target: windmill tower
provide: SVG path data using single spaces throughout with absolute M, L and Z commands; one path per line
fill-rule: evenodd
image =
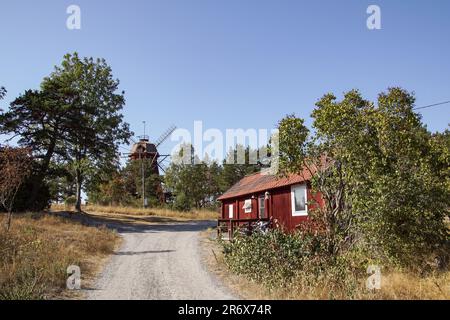
M 130 161 L 140 161 L 141 165 L 142 193 L 143 206 L 145 207 L 148 205 L 148 201 L 145 195 L 146 186 L 145 185 L 146 172 L 145 168 L 149 162 L 150 174 L 159 177 L 160 175 L 160 170 L 164 172 L 162 162 L 171 155 L 163 155 L 158 152 L 158 147 L 176 130 L 176 126 L 169 127 L 154 143 L 150 142 L 149 136 L 145 134 L 145 120 L 144 122 L 144 135 L 138 137 L 139 141 L 134 143 L 128 156 L 129 156 Z M 160 179 L 152 188 L 155 188 L 154 192 L 157 196 L 160 203 L 165 203 L 165 196 Z

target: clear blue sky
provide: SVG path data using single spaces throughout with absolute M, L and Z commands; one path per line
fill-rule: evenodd
M 294 112 L 311 123 L 309 116 L 316 100 L 328 91 L 341 96 L 347 89 L 358 88 L 368 98 L 373 100 L 379 92 L 390 86 L 401 86 L 416 93 L 418 106 L 450 100 L 450 1 L 352 0 L 341 1 L 235 0 L 152 0 L 106 1 L 62 0 L 44 1 L 2 0 L 0 8 L 0 27 L 2 31 L 0 50 L 0 84 L 8 89 L 6 100 L 0 103 L 4 106 L 26 89 L 38 87 L 42 78 L 50 73 L 54 65 L 60 63 L 65 53 L 77 51 L 83 56 L 104 57 L 112 67 L 114 75 L 121 80 L 121 89 L 126 90 L 125 118 L 137 134 L 142 132 L 142 119 L 149 124 L 150 135 L 155 138 L 172 123 L 191 130 L 194 120 L 203 120 L 205 128 L 272 128 L 285 114 Z M 445 130 L 450 119 L 450 105 L 423 110 L 423 119 L 431 131 Z M 66 8 L 71 4 L 80 5 L 82 14 L 82 29 L 73 31 L 66 29 Z M 381 7 L 382 30 L 366 29 L 367 6 L 375 3 Z

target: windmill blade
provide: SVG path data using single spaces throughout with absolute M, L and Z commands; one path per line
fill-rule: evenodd
M 128 138 L 135 144 L 137 143 L 135 139 L 132 137 Z
M 158 166 L 163 172 L 165 175 L 165 170 L 158 162 Z
M 155 145 L 157 147 L 159 146 L 175 131 L 177 127 L 173 125 L 170 127 L 156 140 Z
M 159 155 L 159 157 L 158 162 L 161 163 L 165 161 L 166 159 L 170 157 L 170 155 Z

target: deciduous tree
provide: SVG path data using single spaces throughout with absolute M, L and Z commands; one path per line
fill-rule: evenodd
M 13 207 L 16 195 L 19 189 L 29 175 L 32 165 L 32 161 L 29 148 L 14 148 L 6 146 L 0 149 L 0 203 L 7 212 L 7 217 L 5 226 L 7 230 L 9 230 L 11 223 Z
M 117 93 L 119 81 L 113 78 L 112 71 L 104 59 L 79 58 L 78 53 L 66 55 L 61 66 L 55 68 L 54 72 L 44 81 L 44 85 L 59 82 L 68 83 L 68 88 L 76 93 L 76 99 L 70 111 L 67 115 L 70 128 L 65 136 L 68 159 L 74 169 L 74 175 L 77 187 L 76 194 L 77 199 L 76 209 L 81 211 L 81 192 L 87 170 L 106 167 L 116 160 L 120 143 L 127 143 L 132 134 L 129 129 L 129 125 L 123 121 L 122 109 L 125 103 L 124 92 Z
M 448 134 L 431 134 L 422 123 L 419 115 L 413 112 L 415 97 L 401 88 L 392 88 L 378 96 L 377 106 L 363 98 L 359 92 L 354 90 L 346 93 L 340 102 L 330 93 L 318 101 L 312 114 L 314 134 L 306 139 L 302 120 L 288 117 L 280 121 L 280 147 L 282 170 L 296 172 L 303 166 L 316 170 L 312 183 L 314 188 L 322 193 L 325 204 L 313 217 L 325 226 L 329 254 L 335 256 L 343 250 L 356 245 L 364 249 L 370 258 L 391 260 L 402 263 L 413 260 L 420 265 L 431 252 L 444 252 L 449 240 L 448 232 L 444 224 L 444 218 L 448 213 L 450 194 L 448 182 L 448 153 L 446 149 Z
M 64 164 L 70 174 L 72 172 L 76 185 L 76 209 L 81 211 L 81 192 L 87 181 L 87 173 L 92 178 L 96 173 L 108 170 L 117 163 L 118 145 L 122 143 L 127 143 L 131 134 L 128 124 L 124 122 L 121 112 L 125 101 L 123 92 L 118 92 L 119 81 L 113 78 L 111 69 L 103 59 L 79 58 L 78 53 L 66 55 L 61 65 L 48 77 L 43 80 L 40 90 L 33 91 L 29 90 L 15 100 L 8 111 L 0 115 L 0 132 L 19 137 L 19 145 L 30 147 L 39 163 L 39 168 L 36 173 L 37 179 L 31 193 L 32 200 L 39 191 L 39 186 L 45 178 L 49 176 L 50 162 L 55 161 Z

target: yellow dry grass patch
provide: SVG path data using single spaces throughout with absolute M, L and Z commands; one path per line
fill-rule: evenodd
M 82 283 L 93 275 L 98 267 L 98 263 L 107 255 L 112 253 L 120 238 L 116 233 L 105 228 L 99 228 L 86 226 L 66 218 L 52 216 L 47 214 L 21 214 L 14 216 L 11 229 L 8 233 L 1 225 L 0 230 L 0 299 L 47 299 L 69 297 L 65 287 L 67 277 L 66 270 L 69 265 L 77 265 L 81 268 L 82 276 Z M 0 218 L 0 223 L 4 223 L 4 214 Z
M 382 288 L 379 294 L 382 299 L 423 299 L 450 300 L 450 272 L 443 273 L 443 274 L 425 277 L 420 277 L 413 274 L 395 272 L 389 274 L 382 278 Z
M 126 215 L 139 216 L 148 216 L 163 217 L 186 220 L 214 220 L 219 217 L 219 213 L 214 211 L 208 210 L 193 210 L 188 212 L 184 212 L 176 211 L 170 209 L 164 208 L 140 208 L 132 207 L 110 206 L 89 205 L 81 207 L 83 211 L 89 213 L 102 213 Z M 73 208 L 67 207 L 63 205 L 52 205 L 52 210 L 57 211 L 62 211 L 73 210 Z

